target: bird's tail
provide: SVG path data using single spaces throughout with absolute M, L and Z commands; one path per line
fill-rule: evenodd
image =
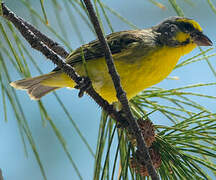
M 42 97 L 48 93 L 53 91 L 61 87 L 58 87 L 43 85 L 43 83 L 41 82 L 49 80 L 51 78 L 53 78 L 53 73 L 55 73 L 56 72 L 51 72 L 51 73 L 35 77 L 31 78 L 27 78 L 22 80 L 20 80 L 10 83 L 11 86 L 15 88 L 20 89 L 27 90 L 28 93 L 31 99 L 35 100 L 39 100 Z

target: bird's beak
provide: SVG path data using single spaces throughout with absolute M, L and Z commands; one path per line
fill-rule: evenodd
M 195 43 L 199 46 L 212 46 L 213 44 L 211 40 L 205 35 L 201 32 L 198 32 L 194 35 L 192 35 L 192 38 L 194 42 Z

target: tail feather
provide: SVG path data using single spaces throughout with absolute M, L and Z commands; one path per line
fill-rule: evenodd
M 9 84 L 15 88 L 20 89 L 27 90 L 28 93 L 31 99 L 35 100 L 39 100 L 42 97 L 48 93 L 53 91 L 61 87 L 54 87 L 48 86 L 41 84 L 41 82 L 50 78 L 53 74 L 51 73 L 49 74 L 47 74 L 40 76 L 32 78 L 28 78 L 21 80 L 19 80 L 11 83 Z
M 38 84 L 36 85 L 34 85 L 30 87 L 27 91 L 31 99 L 35 100 L 39 100 L 39 99 L 50 92 L 51 92 L 59 88 L 60 87 L 51 87 Z

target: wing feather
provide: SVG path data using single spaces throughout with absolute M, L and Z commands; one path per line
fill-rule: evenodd
M 107 36 L 106 37 L 109 46 L 112 54 L 115 56 L 115 55 L 120 56 L 128 56 L 128 53 L 134 53 L 133 49 L 134 50 L 141 49 L 142 52 L 146 52 L 155 45 L 152 37 L 153 37 L 151 32 L 147 30 L 130 30 L 128 31 L 124 31 L 113 33 Z M 104 49 L 103 49 L 99 40 L 96 40 L 91 42 L 80 47 L 74 51 L 67 57 L 66 62 L 72 65 L 82 62 L 82 58 L 84 57 L 86 61 L 99 58 L 104 57 Z M 53 70 L 55 71 L 59 70 L 58 66 L 57 68 Z

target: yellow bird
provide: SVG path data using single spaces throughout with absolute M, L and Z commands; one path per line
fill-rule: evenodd
M 177 63 L 180 57 L 192 51 L 197 46 L 211 46 L 212 42 L 208 37 L 204 35 L 202 29 L 198 23 L 191 19 L 180 17 L 170 17 L 159 24 L 148 29 L 123 31 L 110 34 L 106 37 L 113 56 L 115 65 L 120 76 L 122 85 L 127 94 L 128 99 L 130 99 L 145 89 L 161 81 L 169 75 Z M 84 76 L 88 75 L 92 82 L 94 89 L 105 99 L 109 102 L 112 103 L 117 101 L 115 90 L 105 62 L 104 51 L 99 41 L 96 40 L 84 45 L 72 52 L 66 60 L 67 63 L 71 64 L 79 75 Z M 26 90 L 32 99 L 37 100 L 48 93 L 57 89 L 65 87 L 75 88 L 75 82 L 68 77 L 62 70 L 57 67 L 50 73 L 36 77 L 16 81 L 11 83 L 14 88 Z M 86 61 L 86 66 L 84 67 L 82 58 L 84 57 Z

